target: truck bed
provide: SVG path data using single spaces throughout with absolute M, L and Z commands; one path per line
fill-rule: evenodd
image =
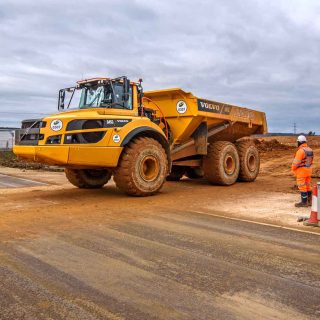
M 144 92 L 149 101 L 145 101 L 146 107 L 155 109 L 159 114 L 162 112 L 170 127 L 173 135 L 174 144 L 180 144 L 185 142 L 190 139 L 195 131 L 202 123 L 206 123 L 208 131 L 223 125 L 225 125 L 224 129 L 209 137 L 209 142 L 213 141 L 224 140 L 233 142 L 243 137 L 255 134 L 263 134 L 267 132 L 267 125 L 265 113 L 244 107 L 237 106 L 197 97 L 190 93 L 177 88 Z

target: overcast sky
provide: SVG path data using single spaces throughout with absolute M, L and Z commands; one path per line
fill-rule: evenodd
M 60 88 L 71 86 L 79 79 L 97 76 L 116 76 L 127 75 L 133 80 L 143 77 L 145 90 L 173 87 L 180 87 L 201 97 L 250 107 L 266 112 L 271 132 L 292 132 L 295 121 L 298 131 L 320 131 L 320 0 L 219 0 L 209 1 L 141 0 L 69 1 L 0 0 L 0 125 L 17 125 L 21 119 L 55 112 L 57 103 L 57 93 Z

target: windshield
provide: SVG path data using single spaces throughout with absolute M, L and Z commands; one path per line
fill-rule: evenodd
M 102 101 L 106 102 L 104 90 L 104 86 L 98 86 L 100 87 L 92 88 L 85 88 L 81 89 L 81 95 L 79 103 L 79 108 L 99 107 Z M 112 99 L 108 102 L 112 103 Z
M 60 99 L 59 106 L 63 109 L 69 109 L 67 108 L 75 109 L 98 108 L 105 108 L 128 109 L 132 109 L 132 86 L 130 86 L 129 91 L 129 97 L 128 101 L 124 101 L 123 85 L 120 83 L 116 83 L 111 86 L 110 84 L 104 85 L 99 85 L 87 87 L 77 88 L 69 88 L 64 90 L 61 90 L 59 95 Z M 62 99 L 60 98 L 62 93 Z

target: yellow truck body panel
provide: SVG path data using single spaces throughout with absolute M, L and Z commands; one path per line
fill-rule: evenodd
M 149 99 L 145 102 L 148 107 L 153 108 L 160 114 L 157 106 L 159 106 L 169 124 L 173 134 L 175 143 L 181 143 L 189 139 L 192 134 L 195 130 L 202 122 L 206 122 L 209 130 L 213 127 L 226 122 L 232 122 L 232 130 L 228 131 L 229 136 L 225 135 L 225 140 L 236 140 L 242 137 L 254 134 L 263 134 L 267 132 L 267 125 L 265 113 L 246 108 L 195 97 L 191 92 L 186 92 L 179 88 L 173 88 L 171 89 L 149 91 L 144 94 Z
M 47 124 L 44 128 L 40 128 L 39 132 L 43 137 L 36 146 L 15 144 L 13 150 L 21 159 L 53 165 L 68 167 L 116 167 L 123 148 L 122 143 L 129 134 L 137 128 L 148 128 L 157 132 L 166 139 L 165 135 L 162 130 L 147 117 L 143 117 L 133 116 L 134 111 L 128 112 L 115 112 L 118 110 L 92 109 L 90 110 L 79 110 L 63 112 L 43 118 L 42 121 Z M 70 134 L 74 135 L 81 134 L 97 133 L 99 132 L 103 133 L 103 138 L 96 143 L 70 144 L 66 141 L 66 135 Z M 111 123 L 109 128 L 69 130 L 68 125 L 74 120 L 85 121 L 107 121 Z M 61 136 L 61 144 L 48 145 L 47 143 L 49 138 L 57 135 Z M 60 120 L 62 124 L 60 131 L 55 131 L 51 128 L 51 124 L 56 120 Z M 118 122 L 122 126 L 117 126 L 114 122 Z M 124 121 L 125 125 L 120 121 Z

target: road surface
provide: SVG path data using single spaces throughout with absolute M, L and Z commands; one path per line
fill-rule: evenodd
M 0 319 L 140 319 L 220 319 L 320 319 L 320 235 L 295 231 L 218 217 L 193 211 L 155 208 L 156 212 L 144 211 L 138 216 L 129 212 L 121 218 L 109 221 L 101 219 L 94 225 L 75 225 L 71 228 L 50 229 L 50 223 L 37 234 L 0 242 Z M 94 214 L 89 212 L 88 219 Z M 123 215 L 119 208 L 118 215 Z
M 46 184 L 44 183 L 35 181 L 28 179 L 17 177 L 7 175 L 3 174 L 0 173 L 0 188 L 16 188 L 23 187 L 38 186 L 42 186 Z

